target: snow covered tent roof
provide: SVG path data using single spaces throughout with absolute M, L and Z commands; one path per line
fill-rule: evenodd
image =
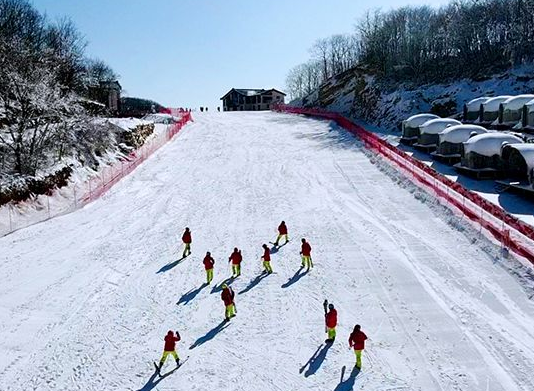
M 428 121 L 433 119 L 437 119 L 441 117 L 434 114 L 424 113 L 422 114 L 413 115 L 404 121 L 404 126 L 409 127 L 416 128 Z
M 504 133 L 493 132 L 489 133 L 480 134 L 469 139 L 468 141 L 464 142 L 464 152 L 466 155 L 471 152 L 474 152 L 484 156 L 490 157 L 494 155 L 500 155 L 501 149 L 504 143 L 508 143 L 512 144 L 519 143 L 524 143 L 519 137 Z
M 478 97 L 480 98 L 476 98 L 466 103 L 466 109 L 469 111 L 477 111 L 480 109 L 480 105 L 485 103 L 489 100 L 493 98 L 490 97 Z
M 488 133 L 488 130 L 481 126 L 475 125 L 456 125 L 448 128 L 439 134 L 440 143 L 446 142 L 453 143 L 462 143 L 468 140 L 473 132 L 480 134 Z
M 512 149 L 517 151 L 524 159 L 527 166 L 527 172 L 530 172 L 530 170 L 534 169 L 534 144 L 526 143 L 522 143 L 518 144 L 507 144 L 502 146 L 501 153 L 503 159 L 509 154 Z
M 484 112 L 485 111 L 495 112 L 498 111 L 501 103 L 507 100 L 512 97 L 507 95 L 505 96 L 500 96 L 492 98 L 488 100 L 482 104 Z
M 517 110 L 522 109 L 523 106 L 527 103 L 533 100 L 534 100 L 534 95 L 530 94 L 526 94 L 524 95 L 520 95 L 511 97 L 501 103 L 503 107 L 504 110 Z
M 436 119 L 432 119 L 419 126 L 421 134 L 439 134 L 448 127 L 457 125 L 461 125 L 461 122 L 457 120 L 448 118 L 440 118 Z

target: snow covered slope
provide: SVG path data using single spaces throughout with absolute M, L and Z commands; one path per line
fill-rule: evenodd
M 534 283 L 519 274 L 526 273 L 516 261 L 497 260 L 474 239 L 454 228 L 416 191 L 397 184 L 371 160 L 350 135 L 326 122 L 275 113 L 205 113 L 101 199 L 81 210 L 0 238 L 0 390 L 353 390 L 534 390 L 534 307 L 530 297 Z M 224 310 L 217 287 L 204 287 L 203 254 L 210 250 L 216 259 L 215 285 L 230 275 L 226 259 L 235 245 L 243 249 L 243 275 L 232 284 L 237 294 L 237 316 L 228 324 L 222 324 Z M 159 359 L 166 331 L 178 329 L 184 340 L 177 345 L 180 356 L 190 358 L 178 371 L 160 381 L 153 374 L 152 361 Z M 275 274 L 259 279 L 261 244 L 274 239 L 276 226 L 282 219 L 287 222 L 292 241 L 272 255 Z M 355 358 L 345 342 L 354 324 L 359 322 L 369 337 L 361 374 L 352 373 Z M 322 302 L 327 297 L 339 311 L 338 338 L 332 348 L 325 347 Z M 299 273 L 299 238 L 310 239 L 315 268 L 308 274 Z M 189 226 L 193 234 L 193 255 L 178 264 L 180 237 L 184 226 Z

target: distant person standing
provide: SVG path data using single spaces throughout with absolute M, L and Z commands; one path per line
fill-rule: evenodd
M 313 262 L 311 256 L 311 249 L 312 251 L 310 244 L 305 240 L 307 239 L 302 238 L 301 241 L 302 243 L 301 250 L 300 254 L 302 259 L 302 267 L 307 267 L 307 271 L 314 267 L 313 266 Z
M 186 258 L 187 256 L 191 254 L 191 246 L 192 240 L 191 233 L 188 227 L 186 227 L 184 232 L 182 236 L 182 240 L 184 244 L 184 249 L 183 253 L 182 258 Z
M 229 258 L 229 262 L 231 262 L 232 268 L 232 277 L 236 278 L 240 276 L 241 272 L 241 268 L 242 256 L 241 251 L 236 247 L 233 252 Z
M 329 311 L 326 313 L 325 318 L 326 329 L 327 331 L 328 337 L 325 342 L 328 343 L 332 343 L 334 342 L 336 337 L 337 315 L 337 311 L 334 307 L 334 305 L 330 303 L 328 306 Z
M 235 294 L 231 287 L 230 288 L 225 282 L 222 286 L 221 298 L 225 306 L 225 320 L 228 321 L 236 315 L 235 306 Z
M 200 111 L 203 112 L 204 110 L 204 108 L 202 107 L 200 107 Z
M 278 235 L 276 240 L 274 243 L 275 246 L 278 246 L 280 240 L 283 236 L 285 239 L 285 243 L 289 242 L 288 241 L 288 230 L 285 221 L 282 221 L 278 228 Z
M 367 340 L 366 334 L 362 331 L 360 325 L 355 325 L 353 331 L 350 335 L 349 340 L 349 347 L 354 349 L 354 352 L 356 356 L 356 362 L 355 366 L 360 370 L 362 365 L 361 362 L 361 358 L 362 352 L 365 347 L 365 340 Z
M 218 105 L 217 110 L 219 113 L 220 111 L 220 107 Z
M 273 272 L 270 262 L 271 261 L 270 256 L 270 250 L 267 244 L 263 244 L 264 253 L 262 257 L 261 258 L 263 262 L 263 265 L 265 270 L 268 274 L 272 274 Z
M 207 280 L 207 284 L 209 285 L 213 279 L 213 272 L 215 260 L 211 257 L 211 253 L 207 252 L 205 257 L 204 258 L 203 263 L 205 268 Z

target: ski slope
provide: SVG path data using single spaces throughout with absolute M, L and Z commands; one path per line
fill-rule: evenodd
M 0 390 L 337 390 L 482 390 L 505 391 L 534 390 L 534 307 L 531 299 L 534 281 L 520 277 L 526 273 L 517 261 L 493 258 L 488 243 L 452 227 L 438 210 L 421 201 L 420 193 L 400 185 L 377 166 L 350 135 L 326 122 L 276 113 L 202 113 L 175 138 L 99 200 L 78 211 L 0 238 Z M 237 317 L 223 325 L 224 308 L 217 287 L 230 273 L 227 261 L 233 246 L 241 247 L 244 256 L 243 275 L 232 283 L 236 295 Z M 181 331 L 178 355 L 189 358 L 180 369 L 160 381 L 154 375 L 152 360 L 159 360 L 168 329 Z M 271 256 L 274 274 L 261 279 L 261 245 L 274 240 L 280 220 L 286 220 L 292 240 Z M 369 337 L 361 374 L 352 371 L 355 358 L 346 341 L 356 322 Z M 326 347 L 322 303 L 325 298 L 335 304 L 339 314 L 338 337 L 333 347 Z M 314 270 L 299 275 L 299 238 L 307 237 L 313 249 Z M 203 286 L 205 275 L 201 261 L 207 250 L 216 258 L 214 285 Z M 184 226 L 190 227 L 193 235 L 192 256 L 178 263 L 182 250 L 180 239 Z M 163 370 L 174 367 L 170 358 Z

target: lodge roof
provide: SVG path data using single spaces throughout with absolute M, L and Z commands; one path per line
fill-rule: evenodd
M 261 95 L 275 91 L 285 96 L 286 94 L 280 91 L 273 88 L 274 89 L 267 89 L 269 90 L 261 89 L 242 89 L 232 88 L 231 90 L 227 92 L 224 96 L 220 98 L 222 100 L 227 97 L 230 93 L 234 92 L 234 91 L 241 95 L 246 96 L 256 96 Z

